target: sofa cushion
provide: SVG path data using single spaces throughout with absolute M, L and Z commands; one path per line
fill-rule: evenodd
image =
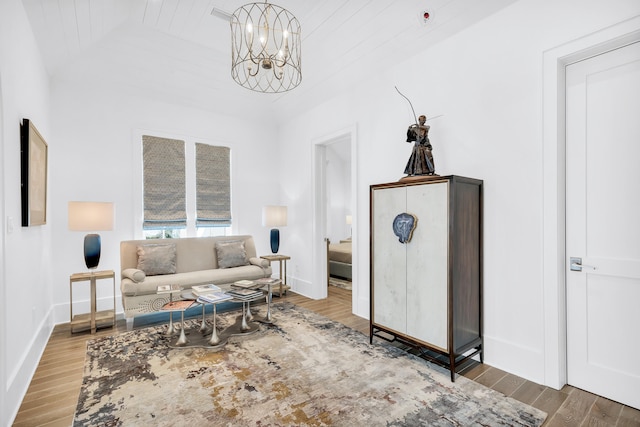
M 137 248 L 138 262 L 137 269 L 141 270 L 148 276 L 170 274 L 176 273 L 176 244 L 148 244 L 146 245 L 139 245 Z
M 144 281 L 144 280 L 146 276 L 145 272 L 141 270 L 133 268 L 129 268 L 122 271 L 122 277 L 131 279 L 133 281 L 137 283 L 140 282 Z
M 124 278 L 121 282 L 121 291 L 123 296 L 148 295 L 157 295 L 157 286 L 166 285 L 177 285 L 187 289 L 194 285 L 208 284 L 212 283 L 225 289 L 238 280 L 255 280 L 266 276 L 267 278 L 271 273 L 270 269 L 266 272 L 263 268 L 253 265 L 248 265 L 234 268 L 203 270 L 185 273 L 178 273 L 170 275 L 164 275 L 148 276 L 143 282 L 137 283 L 130 279 Z M 151 311 L 159 310 L 159 307 L 153 310 Z
M 249 261 L 246 253 L 244 241 L 238 241 L 215 242 L 215 246 L 217 259 L 219 268 L 229 268 L 248 265 Z

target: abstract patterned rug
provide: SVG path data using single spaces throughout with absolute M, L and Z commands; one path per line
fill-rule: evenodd
M 369 344 L 369 338 L 341 324 L 286 302 L 275 304 L 272 308 L 277 324 L 262 325 L 260 331 L 248 336 L 230 339 L 226 346 L 217 350 L 201 348 L 170 348 L 165 326 L 156 326 L 88 342 L 83 381 L 73 426 L 172 426 L 176 425 L 259 426 L 540 426 L 546 415 L 538 410 L 460 376 L 452 384 L 448 372 L 384 343 Z M 218 327 L 233 324 L 238 312 L 218 315 Z

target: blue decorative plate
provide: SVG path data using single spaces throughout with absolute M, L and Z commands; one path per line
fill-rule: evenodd
M 417 219 L 414 215 L 407 213 L 402 213 L 397 215 L 394 219 L 393 224 L 393 230 L 395 235 L 398 236 L 400 243 L 407 243 L 411 240 L 413 232 L 417 224 Z

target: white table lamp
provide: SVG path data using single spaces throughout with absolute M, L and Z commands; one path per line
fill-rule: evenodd
M 70 201 L 68 204 L 68 228 L 72 231 L 88 231 L 92 232 L 113 230 L 114 218 L 114 208 L 112 202 L 86 202 Z M 101 251 L 101 239 L 99 234 L 92 233 L 85 236 L 84 241 L 84 257 L 87 268 L 94 269 L 98 267 Z
M 270 241 L 272 253 L 277 254 L 279 247 L 279 231 L 276 227 L 287 226 L 287 206 L 264 206 L 262 212 L 262 220 L 263 226 L 272 227 L 270 235 Z

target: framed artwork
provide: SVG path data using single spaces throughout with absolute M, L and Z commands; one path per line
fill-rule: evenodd
M 23 119 L 21 126 L 21 195 L 22 217 L 22 226 L 33 226 L 46 224 L 47 188 L 48 145 L 31 121 L 27 119 Z

